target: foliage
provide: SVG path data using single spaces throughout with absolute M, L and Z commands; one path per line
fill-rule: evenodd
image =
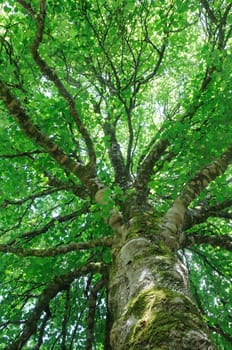
M 39 302 L 41 306 L 36 328 L 25 345 L 24 349 L 101 349 L 108 344 L 107 281 L 111 260 L 112 230 L 108 222 L 114 208 L 123 211 L 135 191 L 141 189 L 141 203 L 145 194 L 161 219 L 183 188 L 200 169 L 222 154 L 231 145 L 232 123 L 232 99 L 231 88 L 232 66 L 232 22 L 230 1 L 171 1 L 139 1 L 67 0 L 47 2 L 43 0 L 11 0 L 0 3 L 0 53 L 1 138 L 0 153 L 1 193 L 0 206 L 1 211 L 0 320 L 0 349 L 6 349 L 19 338 Z M 230 350 L 232 341 L 231 268 L 232 260 L 231 245 L 224 249 L 199 240 L 197 244 L 180 247 L 179 254 L 189 268 L 192 294 L 211 329 L 219 349 Z M 231 167 L 207 185 L 192 202 L 187 214 L 194 217 L 193 222 L 184 228 L 184 234 L 190 237 L 196 235 L 204 237 L 228 235 L 231 240 L 232 201 Z M 104 194 L 103 204 L 94 200 L 95 193 L 102 187 L 109 189 Z M 36 250 L 50 252 L 45 256 L 36 256 Z M 50 288 L 55 293 L 50 297 L 44 292 Z M 60 275 L 64 282 L 57 281 Z

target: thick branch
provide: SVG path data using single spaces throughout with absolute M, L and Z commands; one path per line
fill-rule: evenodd
M 182 243 L 182 248 L 185 248 L 190 247 L 196 244 L 198 245 L 203 244 L 209 244 L 214 247 L 219 247 L 222 249 L 229 250 L 227 251 L 232 251 L 232 236 L 228 235 L 204 235 L 197 233 L 191 233 L 186 235 Z
M 46 1 L 44 0 L 40 2 L 41 4 L 40 14 L 35 17 L 36 21 L 37 31 L 36 35 L 31 47 L 32 56 L 39 67 L 42 73 L 46 76 L 54 83 L 62 97 L 65 99 L 68 104 L 70 112 L 77 126 L 78 130 L 82 136 L 86 144 L 88 150 L 90 161 L 91 167 L 94 171 L 96 163 L 96 156 L 92 140 L 87 130 L 83 124 L 79 115 L 76 109 L 75 104 L 74 98 L 72 96 L 65 87 L 55 71 L 51 69 L 44 59 L 42 59 L 38 51 L 40 43 L 42 42 L 44 29 L 46 11 L 45 10 Z M 31 15 L 31 11 L 28 8 L 29 5 L 25 6 L 22 1 L 21 4 Z
M 134 140 L 134 132 L 132 120 L 131 115 L 131 113 L 134 107 L 135 102 L 135 98 L 130 98 L 130 104 L 129 108 L 126 109 L 127 115 L 127 121 L 129 137 L 128 140 L 127 153 L 126 168 L 129 173 L 129 171 L 132 165 L 132 148 Z
M 30 14 L 34 19 L 36 17 L 36 13 L 33 8 L 32 8 L 30 4 L 29 4 L 24 0 L 17 0 L 17 2 L 23 6 Z
M 232 219 L 232 213 L 224 210 L 232 206 L 232 199 L 229 199 L 215 204 L 210 206 L 205 203 L 204 204 L 201 208 L 196 208 L 190 209 L 190 208 L 186 211 L 183 229 L 186 230 L 192 227 L 197 224 L 203 223 L 204 222 L 210 217 L 218 217 L 228 219 Z
M 60 166 L 77 176 L 89 189 L 95 191 L 98 189 L 98 185 L 93 178 L 94 175 L 88 166 L 84 166 L 80 163 L 71 159 L 63 150 L 59 148 L 57 144 L 52 141 L 49 137 L 42 133 L 38 127 L 33 124 L 26 112 L 23 108 L 18 100 L 13 95 L 10 90 L 4 82 L 0 80 L 0 97 L 6 106 L 9 112 L 14 118 L 18 123 L 26 135 L 36 144 L 40 146 L 53 157 Z
M 38 257 L 53 257 L 59 255 L 66 254 L 73 251 L 77 251 L 94 248 L 99 246 L 110 247 L 111 247 L 113 243 L 113 239 L 110 237 L 102 237 L 104 238 L 100 238 L 93 240 L 92 240 L 85 242 L 75 243 L 77 242 L 72 242 L 66 245 L 62 245 L 57 247 L 44 249 L 30 249 L 18 247 L 10 246 L 7 244 L 0 244 L 0 252 L 14 254 L 18 256 L 25 257 L 31 256 Z
M 105 273 L 107 269 L 107 266 L 101 263 L 90 263 L 78 269 L 73 271 L 67 274 L 56 276 L 44 289 L 39 297 L 36 305 L 30 315 L 27 321 L 21 334 L 15 342 L 5 347 L 4 350 L 17 350 L 22 348 L 27 342 L 32 335 L 36 333 L 37 329 L 37 324 L 40 318 L 42 313 L 48 309 L 50 301 L 60 292 L 67 289 L 74 279 L 78 277 L 86 274 L 92 272 Z
M 153 168 L 158 160 L 160 159 L 169 145 L 169 141 L 166 139 L 160 139 L 159 141 L 152 146 L 150 150 L 139 165 L 138 168 L 137 173 L 137 177 L 135 182 L 135 186 L 138 190 L 143 192 L 146 193 L 148 183 L 152 174 L 153 170 Z
M 81 185 L 74 184 L 73 182 L 69 181 L 62 181 L 47 171 L 45 171 L 45 174 L 48 178 L 48 185 L 54 187 L 58 189 L 63 189 L 72 193 L 76 196 L 83 199 L 87 199 L 86 198 L 89 194 L 89 193 L 85 186 Z
M 199 194 L 200 194 L 202 190 L 208 186 L 210 182 L 216 179 L 216 178 L 224 173 L 228 166 L 228 165 L 232 163 L 232 145 L 230 145 L 226 151 L 219 157 L 214 161 L 200 170 L 200 172 L 195 175 L 184 188 L 179 197 L 183 203 L 186 208 Z
M 204 167 L 188 182 L 174 202 L 171 208 L 169 209 L 164 217 L 162 225 L 162 233 L 165 239 L 171 239 L 170 245 L 174 244 L 173 247 L 178 248 L 178 243 L 176 238 L 176 234 L 181 231 L 183 227 L 185 214 L 188 207 L 191 202 L 200 194 L 202 190 L 208 186 L 210 182 L 214 180 L 219 176 L 224 173 L 228 166 L 232 161 L 232 144 L 223 154 L 214 161 L 208 165 Z
M 114 169 L 115 175 L 115 180 L 116 184 L 117 184 L 123 188 L 126 188 L 128 184 L 129 178 L 130 178 L 128 170 L 125 165 L 124 162 L 123 156 L 121 151 L 120 146 L 117 141 L 114 128 L 109 123 L 105 123 L 103 127 L 105 135 L 109 137 L 110 144 L 109 151 L 109 155 L 111 163 Z
M 212 10 L 209 5 L 208 1 L 206 0 L 200 0 L 200 4 L 201 3 L 203 7 L 206 11 L 208 15 L 208 16 L 213 23 L 217 25 L 218 21 Z

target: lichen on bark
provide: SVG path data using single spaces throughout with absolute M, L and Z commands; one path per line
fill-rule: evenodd
M 177 250 L 170 248 L 162 235 L 162 226 L 157 224 L 157 219 L 151 213 L 133 212 L 137 214 L 130 219 L 128 225 L 124 225 L 124 239 L 117 243 L 109 285 L 109 305 L 113 318 L 113 323 L 110 337 L 112 350 L 136 350 L 142 348 L 156 350 L 165 349 L 170 350 L 179 349 L 188 350 L 192 349 L 209 350 L 214 349 L 206 326 L 199 311 L 189 296 L 188 279 L 187 270 L 178 257 Z

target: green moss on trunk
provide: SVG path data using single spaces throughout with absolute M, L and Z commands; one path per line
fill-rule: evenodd
M 144 290 L 131 300 L 127 312 L 124 317 L 127 319 L 134 318 L 138 320 L 127 337 L 124 348 L 128 350 L 138 350 L 142 348 L 156 350 L 165 349 L 169 350 L 184 349 L 201 349 L 194 340 L 194 334 L 198 336 L 202 341 L 202 345 L 206 344 L 202 349 L 208 349 L 209 343 L 204 335 L 207 330 L 197 308 L 187 296 L 167 289 L 158 289 L 152 288 Z M 192 340 L 189 339 L 192 334 Z

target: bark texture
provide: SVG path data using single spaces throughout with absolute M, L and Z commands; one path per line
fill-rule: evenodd
M 177 250 L 168 244 L 166 228 L 171 221 L 168 217 L 163 227 L 152 212 L 137 211 L 136 215 L 131 218 L 128 223 L 117 227 L 117 235 L 121 237 L 117 244 L 113 247 L 114 253 L 114 260 L 110 278 L 109 291 L 109 305 L 113 320 L 110 338 L 112 350 L 158 349 L 211 350 L 215 349 L 211 341 L 208 329 L 198 309 L 190 298 L 188 290 L 188 277 L 186 268 L 178 257 Z M 175 217 L 178 217 L 178 209 L 175 209 Z M 181 207 L 179 217 L 183 217 Z

